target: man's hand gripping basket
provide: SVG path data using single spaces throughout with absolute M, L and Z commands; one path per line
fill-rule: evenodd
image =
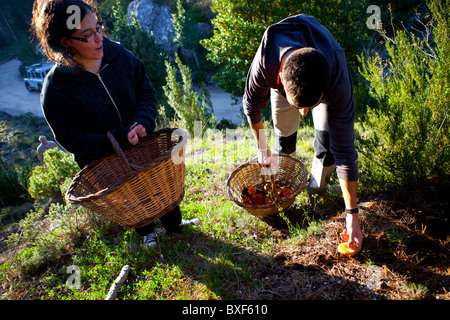
M 159 130 L 144 138 L 141 138 L 138 144 L 123 152 L 110 132 L 108 132 L 108 137 L 117 153 L 95 161 L 84 168 L 77 174 L 67 192 L 66 197 L 70 203 L 81 205 L 116 222 L 126 228 L 136 228 L 144 226 L 161 217 L 175 208 L 182 200 L 184 196 L 185 167 L 184 158 L 184 148 L 186 144 L 186 135 L 182 130 L 175 128 L 168 128 Z

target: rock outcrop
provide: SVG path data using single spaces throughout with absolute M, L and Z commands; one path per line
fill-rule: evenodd
M 140 21 L 142 28 L 153 33 L 155 37 L 156 42 L 160 44 L 165 50 L 170 51 L 174 49 L 173 47 L 172 38 L 174 34 L 171 12 L 169 7 L 164 5 L 160 6 L 156 4 L 151 0 L 135 0 L 128 5 L 127 16 L 129 20 L 133 15 Z

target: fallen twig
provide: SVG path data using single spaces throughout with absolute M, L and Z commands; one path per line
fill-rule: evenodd
M 129 265 L 125 265 L 121 270 L 120 274 L 119 275 L 116 279 L 114 283 L 111 287 L 105 300 L 114 300 L 116 296 L 118 291 L 124 282 L 127 278 L 129 271 L 130 267 Z

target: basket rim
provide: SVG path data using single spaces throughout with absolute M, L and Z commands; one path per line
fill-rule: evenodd
M 277 203 L 265 204 L 258 206 L 246 204 L 236 199 L 231 192 L 230 187 L 230 183 L 236 174 L 244 168 L 251 165 L 258 164 L 258 160 L 256 157 L 236 167 L 230 175 L 227 181 L 227 191 L 229 196 L 235 203 L 244 208 L 249 209 L 265 209 L 275 207 L 277 207 Z M 290 196 L 283 199 L 278 199 L 283 203 L 290 202 L 299 194 L 303 191 L 307 181 L 307 170 L 305 164 L 296 158 L 293 157 L 288 154 L 282 153 L 273 155 L 279 156 L 286 157 L 295 161 L 299 163 L 304 173 L 304 177 L 302 182 L 302 186 L 297 190 Z M 282 206 L 279 203 L 278 206 Z
M 169 133 L 179 130 L 181 139 L 178 143 L 160 156 L 150 161 L 143 166 L 141 170 L 133 170 L 126 174 L 116 182 L 110 185 L 106 188 L 100 190 L 95 193 L 84 196 L 75 197 L 72 193 L 76 184 L 86 172 L 97 166 L 104 160 L 117 156 L 116 152 L 101 159 L 98 159 L 87 165 L 76 174 L 66 193 L 66 198 L 69 202 L 74 203 L 81 204 L 81 203 L 97 199 L 106 195 L 112 192 L 125 182 L 138 175 L 139 173 L 147 171 L 160 164 L 172 155 L 173 150 L 176 148 L 181 150 L 187 144 L 187 136 L 183 129 L 175 128 L 162 128 L 141 139 L 144 140 L 151 140 L 162 134 Z

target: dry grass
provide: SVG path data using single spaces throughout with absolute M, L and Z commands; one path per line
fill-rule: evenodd
M 344 257 L 337 252 L 337 246 L 339 242 L 339 234 L 345 227 L 345 220 L 338 216 L 326 220 L 320 234 L 309 236 L 299 243 L 291 244 L 281 243 L 274 256 L 277 266 L 267 270 L 265 275 L 268 285 L 253 298 L 260 299 L 307 299 L 334 300 L 338 299 L 365 300 L 391 299 L 396 300 L 439 299 L 450 299 L 450 257 L 448 212 L 444 197 L 445 190 L 441 190 L 442 197 L 436 194 L 430 199 L 434 186 L 425 191 L 409 193 L 405 190 L 396 190 L 360 204 L 360 219 L 364 235 L 363 250 L 353 258 Z

